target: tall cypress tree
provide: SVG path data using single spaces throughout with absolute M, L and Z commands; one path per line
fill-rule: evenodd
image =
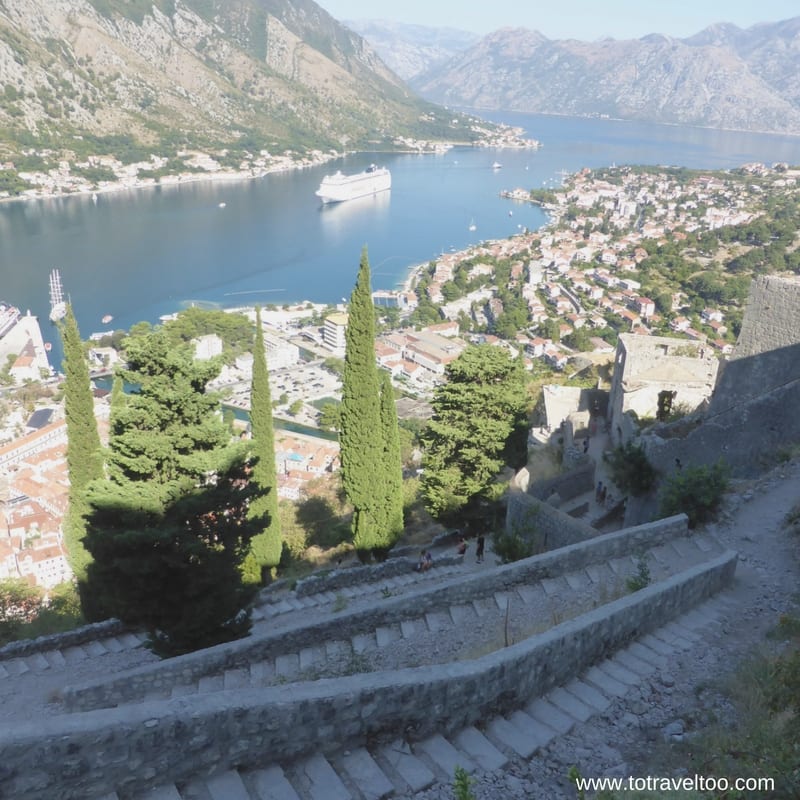
M 356 285 L 351 295 L 347 328 L 341 412 L 340 447 L 343 486 L 348 500 L 354 508 L 352 527 L 354 545 L 362 559 L 375 548 L 381 547 L 382 505 L 385 494 L 385 472 L 383 468 L 383 448 L 381 432 L 379 388 L 374 347 L 375 325 L 370 283 L 370 270 L 366 247 L 362 252 Z
M 219 361 L 195 361 L 189 346 L 176 346 L 162 330 L 126 340 L 127 368 L 119 371 L 122 379 L 138 388 L 113 410 L 113 431 L 108 454 L 108 478 L 92 482 L 87 491 L 89 505 L 85 545 L 93 557 L 81 596 L 84 613 L 92 622 L 113 615 L 130 624 L 145 626 L 162 652 L 178 653 L 236 638 L 250 629 L 246 606 L 253 593 L 242 581 L 242 563 L 250 549 L 250 536 L 265 529 L 267 521 L 254 519 L 249 508 L 256 492 L 250 477 L 245 445 L 233 441 L 219 414 L 219 396 L 206 391 L 207 383 L 219 374 Z
M 381 547 L 388 549 L 396 542 L 403 530 L 403 507 L 402 470 L 398 424 L 394 394 L 389 373 L 384 371 L 382 375 L 380 406 L 381 435 L 383 447 L 384 488 L 385 492 L 383 504 L 383 529 L 381 533 Z
M 262 582 L 265 571 L 275 568 L 280 561 L 282 545 L 278 507 L 277 485 L 271 393 L 261 317 L 261 309 L 256 308 L 256 331 L 251 389 L 251 410 L 252 454 L 256 457 L 251 478 L 258 490 L 250 505 L 250 517 L 267 520 L 267 526 L 251 539 L 251 549 L 243 565 L 243 575 L 246 583 L 254 584 Z
M 59 328 L 63 347 L 65 380 L 64 384 L 65 412 L 68 442 L 67 449 L 67 463 L 70 485 L 68 510 L 64 522 L 64 530 L 69 563 L 79 581 L 84 580 L 91 557 L 84 546 L 85 526 L 84 516 L 88 508 L 85 496 L 85 489 L 91 481 L 103 476 L 102 452 L 96 421 L 87 360 L 72 307 L 68 304 L 66 316 Z

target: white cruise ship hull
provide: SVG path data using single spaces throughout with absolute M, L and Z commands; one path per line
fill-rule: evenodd
M 325 177 L 315 194 L 321 199 L 324 204 L 342 202 L 387 191 L 391 188 L 391 175 L 388 169 L 371 167 L 366 171 L 352 175 L 345 175 L 338 171 L 335 175 Z

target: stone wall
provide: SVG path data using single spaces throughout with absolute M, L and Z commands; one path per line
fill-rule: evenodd
M 4 796 L 29 800 L 91 800 L 116 790 L 120 794 L 142 792 L 162 783 L 187 781 L 195 776 L 233 768 L 252 768 L 275 762 L 286 762 L 315 751 L 352 747 L 405 735 L 409 739 L 422 739 L 437 732 L 450 733 L 498 713 L 510 711 L 572 678 L 626 643 L 662 625 L 717 592 L 733 578 L 737 555 L 729 552 L 711 562 L 700 565 L 557 626 L 544 633 L 472 661 L 332 679 L 256 690 L 227 691 L 66 716 L 20 725 L 0 733 L 0 785 Z
M 130 630 L 129 626 L 116 619 L 112 619 L 84 626 L 62 633 L 43 636 L 32 639 L 12 642 L 0 648 L 0 661 L 27 656 L 34 653 L 76 646 L 103 638 L 115 636 Z
M 531 539 L 539 551 L 552 550 L 599 536 L 600 532 L 585 521 L 572 517 L 566 513 L 526 493 L 512 490 L 508 496 L 506 516 L 506 531 L 517 531 L 525 538 Z
M 447 607 L 464 603 L 549 577 L 554 577 L 589 565 L 643 550 L 687 533 L 687 517 L 682 514 L 652 523 L 605 535 L 465 578 L 456 576 L 432 589 L 421 588 L 399 597 L 383 599 L 368 610 L 352 612 L 342 611 L 329 614 L 314 624 L 236 641 L 154 664 L 150 664 L 116 675 L 110 680 L 67 687 L 62 692 L 66 707 L 71 710 L 90 710 L 141 699 L 150 692 L 169 691 L 174 684 L 192 682 L 204 677 L 281 655 L 294 653 L 331 639 L 351 638 L 357 634 Z
M 593 491 L 594 483 L 595 463 L 593 459 L 587 458 L 585 463 L 577 468 L 549 479 L 538 481 L 530 485 L 527 490 L 531 496 L 540 500 L 545 500 L 554 492 L 558 494 L 562 501 L 567 501 L 582 494 Z

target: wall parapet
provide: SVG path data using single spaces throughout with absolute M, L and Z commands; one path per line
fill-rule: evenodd
M 75 797 L 92 798 L 116 791 L 122 794 L 143 792 L 163 783 L 187 781 L 199 773 L 264 766 L 266 753 L 270 763 L 289 761 L 316 751 L 331 752 L 336 749 L 397 737 L 399 731 L 409 732 L 409 738 L 422 739 L 436 732 L 451 733 L 488 716 L 511 710 L 567 681 L 628 642 L 663 625 L 719 591 L 734 577 L 737 555 L 729 551 L 715 559 L 563 623 L 543 633 L 473 661 L 367 674 L 254 690 L 234 690 L 90 712 L 19 725 L 0 731 L 0 781 L 10 796 L 32 800 L 68 800 Z

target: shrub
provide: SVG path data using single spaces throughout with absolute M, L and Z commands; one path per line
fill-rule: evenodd
M 532 538 L 521 535 L 520 531 L 516 529 L 510 532 L 503 530 L 498 530 L 494 532 L 492 537 L 494 553 L 500 558 L 502 564 L 514 562 L 531 556 L 535 554 L 536 548 Z
M 699 466 L 686 468 L 672 475 L 666 482 L 661 495 L 661 516 L 669 516 L 680 513 L 687 514 L 689 527 L 693 528 L 714 518 L 728 484 L 728 467 L 721 461 L 712 466 Z
M 608 462 L 613 482 L 622 492 L 626 492 L 634 496 L 646 495 L 654 486 L 657 475 L 656 471 L 649 461 L 642 447 L 630 442 L 623 447 L 616 448 L 611 455 Z

